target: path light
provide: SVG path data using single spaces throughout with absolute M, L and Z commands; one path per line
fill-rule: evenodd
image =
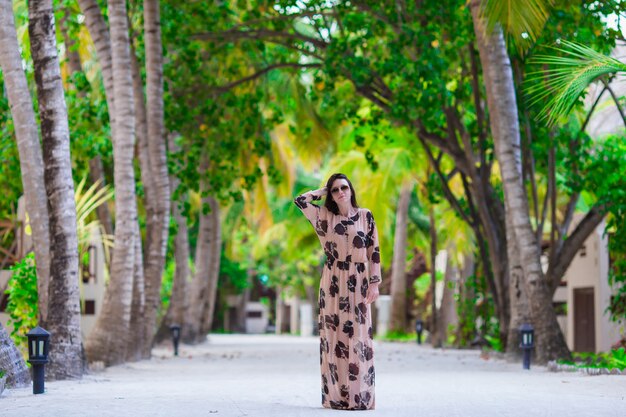
M 529 324 L 522 324 L 519 329 L 521 342 L 520 347 L 523 351 L 523 369 L 530 370 L 531 352 L 534 347 L 534 328 Z
M 33 372 L 33 394 L 39 394 L 44 393 L 44 379 L 45 373 L 44 366 L 49 362 L 48 358 L 49 348 L 50 333 L 38 326 L 28 333 L 27 332 L 28 344 L 28 348 L 29 358 L 28 362 L 32 364 Z
M 172 337 L 174 348 L 174 355 L 178 357 L 178 347 L 179 343 L 181 326 L 177 324 L 172 324 L 171 326 L 170 324 L 170 329 Z
M 417 336 L 417 343 L 421 345 L 421 340 L 423 329 L 423 321 L 420 319 L 418 319 L 417 318 L 415 327 Z

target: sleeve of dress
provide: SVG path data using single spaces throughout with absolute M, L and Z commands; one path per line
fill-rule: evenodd
M 295 205 L 299 208 L 311 223 L 315 227 L 319 219 L 320 207 L 312 202 L 315 201 L 321 201 L 321 196 L 316 192 L 320 191 L 318 190 L 307 192 L 296 197 L 294 201 Z
M 367 225 L 368 229 L 367 238 L 367 256 L 369 263 L 370 276 L 369 281 L 371 283 L 378 283 L 382 281 L 380 258 L 380 249 L 377 228 L 372 214 L 369 210 L 367 213 Z

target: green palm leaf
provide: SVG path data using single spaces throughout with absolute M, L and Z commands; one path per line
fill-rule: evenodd
M 482 11 L 482 17 L 486 21 L 488 30 L 492 30 L 497 24 L 501 25 L 505 33 L 517 40 L 529 38 L 531 40 L 536 40 L 540 35 L 545 23 L 549 16 L 549 10 L 553 0 L 483 0 L 484 7 Z
M 541 105 L 541 110 L 538 116 L 541 119 L 547 119 L 549 125 L 553 125 L 559 118 L 569 113 L 581 95 L 590 84 L 601 76 L 618 72 L 626 71 L 626 65 L 618 60 L 600 53 L 586 46 L 577 43 L 566 41 L 560 41 L 564 48 L 552 48 L 566 56 L 546 55 L 540 55 L 532 59 L 532 63 L 550 66 L 549 70 L 529 73 L 526 92 L 531 105 Z

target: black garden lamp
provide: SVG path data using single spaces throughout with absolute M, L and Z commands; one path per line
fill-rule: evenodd
M 170 324 L 170 329 L 172 337 L 174 349 L 174 355 L 178 357 L 178 347 L 180 338 L 180 334 L 181 326 L 177 324 L 172 324 L 171 326 Z
M 534 347 L 534 329 L 532 325 L 526 323 L 521 325 L 519 329 L 520 335 L 520 347 L 523 352 L 523 369 L 529 370 L 530 368 L 531 352 Z
M 49 349 L 50 333 L 38 326 L 27 333 L 28 343 L 28 349 L 29 357 L 28 362 L 32 364 L 33 372 L 33 394 L 39 394 L 44 393 L 44 378 L 45 374 L 44 367 L 49 361 L 48 359 Z
M 423 320 L 417 318 L 415 327 L 417 336 L 417 343 L 421 345 L 421 340 L 423 329 Z

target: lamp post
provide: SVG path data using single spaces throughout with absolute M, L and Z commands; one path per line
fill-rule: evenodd
M 520 335 L 520 347 L 523 352 L 523 369 L 530 370 L 531 352 L 534 347 L 534 329 L 532 325 L 527 323 L 521 325 L 519 329 Z
M 181 326 L 177 324 L 172 324 L 171 326 L 170 324 L 170 329 L 172 337 L 174 349 L 174 355 L 178 357 L 178 347 L 179 343 Z
M 421 340 L 423 329 L 423 320 L 417 318 L 415 327 L 417 336 L 417 342 L 420 346 L 421 344 Z
M 45 371 L 44 367 L 48 362 L 50 333 L 38 326 L 27 333 L 28 343 L 28 349 L 29 357 L 28 362 L 32 364 L 33 372 L 33 394 L 40 394 L 44 393 L 44 381 Z

